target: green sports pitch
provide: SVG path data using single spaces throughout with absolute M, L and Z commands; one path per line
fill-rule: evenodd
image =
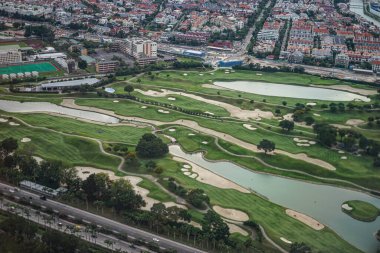
M 52 64 L 48 62 L 43 62 L 41 63 L 25 64 L 21 65 L 17 65 L 4 67 L 0 67 L 0 75 L 5 74 L 18 73 L 22 73 L 36 71 L 41 73 L 44 72 L 54 72 L 59 70 Z

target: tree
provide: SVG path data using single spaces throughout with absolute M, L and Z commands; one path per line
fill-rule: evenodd
M 336 143 L 336 139 L 337 131 L 335 127 L 330 126 L 326 124 L 317 124 L 313 126 L 314 132 L 318 133 L 317 134 L 317 138 L 322 144 L 327 146 L 330 147 L 334 144 Z
M 153 134 L 148 133 L 143 135 L 141 139 L 139 141 L 136 147 L 136 151 L 138 156 L 144 158 L 156 158 L 161 157 L 168 153 L 168 146 L 159 138 Z
M 85 180 L 84 180 L 82 184 L 82 188 L 87 195 L 87 199 L 90 201 L 99 200 L 106 200 L 109 196 L 109 190 L 111 186 L 111 180 L 110 180 L 108 175 L 104 173 L 99 173 L 97 174 L 93 173 Z
M 306 117 L 305 116 L 305 120 L 304 118 L 306 125 L 310 126 L 311 125 L 315 122 L 315 119 L 313 117 L 310 116 Z
M 348 136 L 343 139 L 344 149 L 348 151 L 351 151 L 356 143 L 356 139 L 355 138 L 351 136 Z
M 36 181 L 41 184 L 43 185 L 54 189 L 59 187 L 60 185 L 63 168 L 63 166 L 62 162 L 54 161 L 42 161 L 38 169 Z
M 230 234 L 228 225 L 224 222 L 222 218 L 215 212 L 211 210 L 209 210 L 204 217 L 202 223 L 202 227 L 203 233 L 209 236 L 209 238 L 217 241 L 221 240 L 225 242 L 227 241 Z
M 295 242 L 297 243 L 292 243 L 292 245 L 291 245 L 289 253 L 310 253 L 312 252 L 311 248 L 304 243 L 302 242 L 303 243 L 299 243 Z
M 265 139 L 261 140 L 263 141 L 260 141 L 259 145 L 257 146 L 259 150 L 263 149 L 266 155 L 268 153 L 266 152 L 271 152 L 275 150 L 275 143 L 269 140 Z
M 114 181 L 111 187 L 110 194 L 110 200 L 109 202 L 112 207 L 114 207 L 117 212 L 119 212 L 123 210 L 135 210 L 141 207 L 146 205 L 146 204 L 142 197 L 134 192 L 133 187 L 130 183 L 130 182 L 124 179 L 119 179 L 115 181 Z
M 0 144 L 0 150 L 2 158 L 3 158 L 14 151 L 18 148 L 18 145 L 17 140 L 11 137 L 4 139 Z
M 289 120 L 282 120 L 281 122 L 280 120 L 279 126 L 283 129 L 287 130 L 288 132 L 294 129 L 294 122 Z
M 124 87 L 124 91 L 129 93 L 128 94 L 130 97 L 130 93 L 134 91 L 134 87 L 131 85 L 127 85 Z
M 87 67 L 88 66 L 86 61 L 82 60 L 81 59 L 78 63 L 78 67 L 81 69 L 86 69 Z
M 207 208 L 206 207 L 204 203 L 208 204 L 210 200 L 209 199 L 209 198 L 202 189 L 194 189 L 189 191 L 186 197 L 186 200 L 192 205 L 197 208 L 203 209 Z

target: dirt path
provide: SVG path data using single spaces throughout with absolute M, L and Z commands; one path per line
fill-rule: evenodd
M 146 96 L 159 97 L 165 97 L 169 95 L 178 95 L 186 97 L 203 102 L 221 107 L 225 109 L 229 112 L 231 116 L 242 120 L 255 119 L 265 118 L 270 119 L 274 117 L 273 113 L 268 111 L 262 111 L 258 109 L 253 110 L 244 110 L 236 106 L 226 103 L 214 100 L 204 98 L 200 96 L 188 93 L 174 91 L 163 89 L 161 89 L 162 92 L 153 91 L 151 90 L 145 91 L 138 89 L 134 90 Z

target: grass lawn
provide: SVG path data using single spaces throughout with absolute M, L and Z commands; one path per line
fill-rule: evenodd
M 44 130 L 30 128 L 22 125 L 18 126 L 11 126 L 7 123 L 0 123 L 0 138 L 3 139 L 8 137 L 12 137 L 18 140 L 21 148 L 27 152 L 31 152 L 35 155 L 47 159 L 64 161 L 69 166 L 74 166 L 78 165 L 89 166 L 106 169 L 116 169 L 120 162 L 120 159 L 101 153 L 98 144 L 94 141 L 87 140 L 82 138 L 68 136 Z M 20 140 L 25 137 L 29 137 L 32 141 L 25 143 L 21 143 Z
M 380 210 L 378 208 L 371 204 L 363 201 L 357 200 L 350 200 L 343 203 L 348 205 L 353 209 L 350 211 L 342 208 L 342 210 L 353 218 L 361 221 L 370 222 L 374 221 L 380 214 Z
M 147 196 L 162 202 L 171 202 L 171 201 L 175 202 L 175 199 L 171 196 L 162 190 L 155 184 L 154 183 L 147 179 L 143 179 L 139 184 L 138 182 L 138 186 L 142 187 L 150 191 L 148 195 Z
M 120 142 L 132 144 L 136 144 L 143 134 L 151 132 L 151 128 L 146 127 L 142 128 L 131 126 L 109 126 L 98 124 L 94 124 L 81 121 L 64 117 L 52 116 L 44 114 L 24 114 L 20 113 L 16 114 L 7 114 L 8 115 L 12 115 L 21 119 L 30 124 L 34 126 L 39 126 L 60 131 L 66 133 L 73 134 L 95 138 L 103 141 L 114 142 Z

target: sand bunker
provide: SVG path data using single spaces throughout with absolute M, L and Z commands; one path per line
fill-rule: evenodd
M 312 114 L 315 116 L 320 117 L 320 114 L 314 113 Z
M 207 111 L 203 113 L 206 113 L 204 114 L 214 115 L 214 113 Z
M 0 123 L 3 123 L 8 122 L 8 119 L 0 118 Z
M 292 244 L 292 242 L 283 237 L 280 237 L 280 241 L 281 240 L 286 243 L 288 244 Z
M 185 162 L 189 164 L 191 166 L 192 172 L 198 174 L 197 181 L 210 185 L 223 189 L 234 189 L 243 193 L 250 193 L 250 191 L 244 188 L 239 185 L 224 178 L 196 164 L 179 157 L 173 157 L 173 160 L 184 163 Z M 182 166 L 185 169 L 191 169 L 189 168 L 185 168 L 186 164 Z
M 190 171 L 188 169 L 184 168 L 182 168 L 181 171 L 185 172 Z
M 189 176 L 192 174 L 190 171 L 187 171 L 183 173 L 184 175 Z
M 171 128 L 173 129 L 169 129 L 169 132 L 175 132 L 177 130 L 175 129 Z
M 38 162 L 36 163 L 41 164 L 42 161 L 44 161 L 44 159 L 40 157 L 36 156 L 31 156 Z
M 308 106 L 315 106 L 318 104 L 314 102 L 310 102 L 305 104 Z
M 183 76 L 187 76 L 189 74 L 185 73 L 184 72 Z
M 190 169 L 192 167 L 190 165 L 186 164 L 182 166 L 184 167 L 182 168 Z
M 165 110 L 159 109 L 158 112 L 161 113 L 165 114 L 169 114 L 170 112 Z
M 146 203 L 146 206 L 141 208 L 141 209 L 146 210 L 150 210 L 150 209 L 155 203 L 159 203 L 159 201 L 154 199 L 147 196 L 149 194 L 149 190 L 148 190 L 137 185 L 137 184 L 143 180 L 141 177 L 132 176 L 128 176 L 120 177 L 115 175 L 113 171 L 104 170 L 91 167 L 82 167 L 79 166 L 75 167 L 77 171 L 77 175 L 83 180 L 84 180 L 90 175 L 94 173 L 104 173 L 108 175 L 111 180 L 116 180 L 122 178 L 129 180 L 129 181 L 133 186 L 136 192 L 136 193 L 140 194 Z M 169 205 L 173 202 L 169 202 L 165 203 L 162 204 L 169 204 Z M 180 204 L 179 207 L 183 207 Z M 172 203 L 176 205 L 178 204 Z
M 202 141 L 202 144 L 207 145 L 209 143 L 206 141 Z
M 116 103 L 120 102 L 117 100 L 112 101 L 115 103 Z
M 249 124 L 243 124 L 244 127 L 250 130 L 257 130 L 257 128 L 251 126 L 253 125 Z
M 286 214 L 298 220 L 312 228 L 316 230 L 320 230 L 324 228 L 324 225 L 319 222 L 316 220 L 306 215 L 295 211 L 290 209 L 286 209 Z
M 306 144 L 302 143 L 298 143 L 295 145 L 302 147 L 310 147 L 311 145 L 307 143 Z
M 360 119 L 350 119 L 346 121 L 346 125 L 355 126 L 361 125 L 362 124 L 366 122 Z
M 341 159 L 343 160 L 347 160 L 347 156 L 342 156 Z
M 141 106 L 142 109 L 146 109 L 148 107 L 146 106 Z
M 243 229 L 239 226 L 235 224 L 231 223 L 227 223 L 227 224 L 229 228 L 229 230 L 231 234 L 234 233 L 239 233 L 243 235 L 243 236 L 247 236 L 250 234 L 245 230 Z
M 199 174 L 194 173 L 193 172 L 190 176 L 189 174 L 189 177 L 194 179 L 199 176 L 197 175 Z
M 21 142 L 24 143 L 30 142 L 32 140 L 29 138 L 25 137 L 21 139 Z
M 346 203 L 341 206 L 342 208 L 342 209 L 348 210 L 346 211 L 351 211 L 354 209 Z
M 177 99 L 173 97 L 168 97 L 168 100 L 175 101 Z
M 305 139 L 301 139 L 296 137 L 292 139 L 296 142 L 297 147 L 298 146 L 305 147 L 308 147 L 317 143 L 314 141 L 310 141 Z
M 195 134 L 193 133 L 189 133 L 188 136 L 195 136 Z
M 14 126 L 20 126 L 20 124 L 13 122 L 9 122 L 9 125 Z
M 340 154 L 344 154 L 345 152 L 341 150 L 339 150 L 338 153 Z
M 239 221 L 245 221 L 249 220 L 249 216 L 245 213 L 241 211 L 234 209 L 229 209 L 218 206 L 213 206 L 213 210 L 217 213 L 225 218 L 232 220 Z
M 339 124 L 329 124 L 332 126 L 339 129 L 349 129 L 352 127 L 350 126 Z

